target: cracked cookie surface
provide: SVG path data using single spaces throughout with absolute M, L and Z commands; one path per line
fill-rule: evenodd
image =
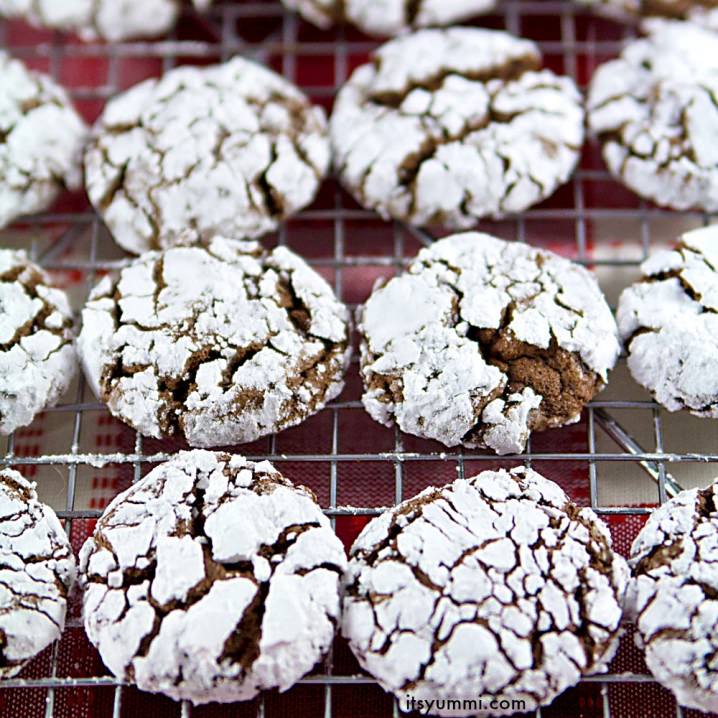
M 83 39 L 88 41 L 102 39 L 115 42 L 135 38 L 147 38 L 159 36 L 171 29 L 178 17 L 185 0 L 0 0 L 0 16 L 13 19 L 21 19 L 39 27 L 76 33 Z M 193 5 L 200 10 L 208 9 L 213 0 L 192 0 Z
M 350 23 L 369 35 L 392 36 L 413 29 L 424 27 L 451 25 L 489 11 L 495 6 L 495 0 L 386 0 L 378 3 L 374 0 L 281 0 L 285 6 L 300 13 L 303 17 L 321 28 L 327 28 L 337 22 Z
M 47 75 L 31 71 L 22 63 L 0 50 L 0 229 L 18 217 L 46 210 L 64 188 L 77 189 L 81 186 L 81 157 L 87 134 L 86 126 L 72 105 L 66 92 Z
M 216 234 L 254 238 L 275 230 L 281 221 L 312 202 L 329 165 L 329 143 L 324 111 L 314 105 L 295 87 L 274 72 L 241 57 L 209 68 L 179 67 L 160 78 L 145 81 L 110 101 L 95 127 L 85 157 L 86 182 L 89 199 L 105 221 L 118 244 L 134 254 L 178 244 L 188 229 L 208 238 Z
M 603 157 L 611 173 L 639 195 L 660 205 L 680 210 L 699 209 L 711 212 L 718 210 L 718 146 L 715 141 L 718 122 L 718 33 L 689 23 L 656 20 L 650 24 L 651 34 L 628 44 L 619 58 L 601 65 L 592 77 L 588 99 L 589 128 L 603 143 Z
M 348 310 L 336 298 L 329 285 L 300 258 L 282 246 L 266 253 L 257 242 L 214 239 L 207 246 L 181 247 L 145 254 L 120 272 L 119 277 L 105 277 L 93 291 L 83 311 L 83 325 L 77 345 L 91 387 L 115 415 L 146 436 L 159 437 L 182 433 L 191 446 L 220 446 L 246 442 L 300 423 L 340 393 L 350 352 L 348 337 Z
M 80 554 L 81 581 L 84 588 L 84 621 L 89 638 L 98 649 L 106 666 L 117 676 L 136 684 L 141 689 L 195 702 L 250 700 L 261 690 L 290 688 L 324 656 L 332 642 L 340 609 L 340 582 L 346 563 L 344 549 L 309 489 L 295 487 L 267 462 L 253 463 L 239 456 L 203 451 L 181 452 L 111 502 Z
M 34 484 L 29 482 L 16 471 L 8 469 L 0 472 L 0 679 L 14 676 L 31 660 L 59 637 L 64 629 L 68 593 L 73 583 L 75 574 L 75 561 L 68 538 L 53 510 L 38 500 Z
M 718 28 L 718 0 L 576 0 L 578 4 L 588 6 L 603 14 L 623 19 L 634 17 L 658 17 L 687 20 Z
M 649 258 L 642 266 L 643 279 L 622 292 L 617 312 L 618 326 L 626 347 L 628 367 L 635 380 L 650 392 L 659 403 L 671 411 L 686 409 L 698 417 L 718 418 L 718 225 L 686 232 L 675 250 L 660 252 Z
M 626 612 L 635 622 L 638 630 L 639 644 L 643 646 L 648 667 L 658 682 L 673 692 L 681 705 L 713 713 L 718 711 L 718 671 L 715 660 L 718 644 L 715 627 L 718 615 L 718 565 L 715 560 L 718 543 L 718 512 L 716 505 L 718 487 L 715 483 L 703 490 L 695 489 L 683 492 L 654 511 L 637 537 L 631 549 L 633 576 L 626 595 Z
M 609 530 L 590 509 L 575 506 L 557 484 L 524 467 L 510 471 L 486 471 L 470 479 L 462 479 L 440 489 L 430 488 L 369 523 L 351 549 L 345 589 L 342 631 L 362 666 L 400 700 L 409 694 L 418 700 L 475 699 L 479 696 L 526 700 L 526 711 L 545 705 L 588 673 L 604 670 L 617 644 L 622 600 L 628 576 L 626 562 L 612 551 Z M 437 711 L 438 715 L 475 716 L 476 710 Z
M 456 446 L 490 448 L 501 454 L 523 451 L 530 432 L 577 422 L 584 405 L 603 387 L 620 353 L 616 324 L 594 277 L 586 269 L 552 253 L 477 233 L 465 233 L 446 238 L 421 251 L 405 273 L 376 288 L 358 315 L 361 338 L 361 370 L 364 382 L 363 404 L 374 419 L 389 426 L 395 421 L 402 431 Z
M 573 174 L 584 137 L 582 99 L 572 79 L 541 69 L 541 56 L 535 44 L 503 32 L 468 28 L 424 30 L 393 40 L 378 49 L 369 63 L 358 68 L 338 93 L 330 124 L 335 166 L 343 184 L 362 206 L 377 211 L 384 219 L 395 218 L 420 226 L 439 225 L 454 229 L 472 228 L 482 216 L 497 218 L 524 210 L 548 197 Z
M 69 387 L 76 372 L 77 360 L 73 344 L 73 319 L 67 296 L 62 290 L 51 286 L 48 276 L 36 265 L 29 261 L 24 251 L 0 250 L 0 434 L 10 434 L 18 428 L 29 425 L 37 413 L 56 404 Z

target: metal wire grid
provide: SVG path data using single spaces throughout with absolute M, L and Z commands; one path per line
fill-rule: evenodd
M 101 58 L 109 63 L 106 83 L 73 88 L 75 100 L 105 100 L 121 90 L 118 74 L 119 61 L 128 58 L 158 58 L 166 72 L 182 58 L 226 60 L 237 52 L 262 59 L 281 57 L 280 71 L 291 81 L 297 81 L 297 65 L 310 54 L 332 58 L 334 85 L 302 86 L 313 98 L 330 98 L 350 74 L 350 57 L 368 52 L 376 43 L 348 37 L 348 31 L 340 29 L 328 40 L 300 40 L 300 21 L 276 2 L 224 2 L 211 12 L 210 20 L 216 39 L 211 41 L 181 41 L 175 36 L 157 43 L 137 42 L 108 45 L 65 45 L 60 35 L 45 43 L 11 48 L 17 57 L 48 60 L 50 72 L 59 80 L 63 60 Z M 587 463 L 590 504 L 598 514 L 645 515 L 647 508 L 628 506 L 599 506 L 598 462 L 634 462 L 656 482 L 659 504 L 680 489 L 666 469 L 666 463 L 697 462 L 718 463 L 718 454 L 664 452 L 664 431 L 659 406 L 649 401 L 598 401 L 591 402 L 587 415 L 587 452 L 534 452 L 529 444 L 526 454 L 515 458 L 530 466 L 535 461 L 581 461 Z M 579 170 L 571 183 L 572 207 L 533 209 L 511 221 L 516 240 L 529 239 L 526 225 L 533 220 L 566 221 L 573 225 L 576 260 L 585 264 L 613 266 L 636 265 L 648 255 L 652 242 L 652 222 L 671 213 L 641 203 L 636 210 L 589 205 L 584 195 L 585 181 L 610 181 L 606 171 Z M 268 453 L 249 458 L 285 462 L 320 462 L 329 464 L 329 504 L 324 512 L 333 519 L 348 515 L 377 515 L 380 508 L 338 506 L 339 466 L 347 462 L 387 462 L 393 469 L 395 503 L 404 499 L 404 466 L 409 462 L 453 462 L 460 477 L 465 475 L 465 460 L 496 462 L 494 456 L 454 450 L 440 453 L 405 451 L 402 434 L 395 430 L 393 450 L 381 453 L 340 453 L 340 416 L 345 410 L 361 408 L 359 401 L 336 401 L 326 410 L 332 414 L 331 449 L 327 452 L 291 455 L 277 453 L 276 436 L 269 440 Z M 582 13 L 565 0 L 503 0 L 498 23 L 519 36 L 527 19 L 542 15 L 560 19 L 560 38 L 538 42 L 544 53 L 562 57 L 566 73 L 579 78 L 579 59 L 614 56 L 633 30 L 625 28 L 622 36 L 607 41 L 592 34 L 579 38 L 576 20 Z M 333 253 L 310 261 L 311 265 L 333 269 L 335 290 L 341 299 L 345 294 L 345 273 L 349 268 L 380 267 L 401 270 L 408 258 L 405 251 L 408 237 L 428 244 L 432 238 L 420 231 L 394 224 L 389 250 L 382 256 L 349 255 L 345 252 L 347 223 L 375 219 L 372 213 L 347 206 L 346 196 L 337 188 L 331 209 L 308 209 L 300 217 L 333 224 Z M 42 214 L 24 224 L 36 230 L 61 223 L 70 226 L 47 250 L 33 240 L 30 251 L 35 259 L 49 270 L 79 270 L 84 273 L 88 292 L 100 271 L 117 267 L 121 262 L 100 259 L 98 247 L 103 225 L 93 212 Z M 66 466 L 68 476 L 65 509 L 58 512 L 69 533 L 74 520 L 98 517 L 100 511 L 75 509 L 78 468 L 98 465 L 98 456 L 79 451 L 84 418 L 88 412 L 105 408 L 99 403 L 85 400 L 85 383 L 81 380 L 74 400 L 50 410 L 67 416 L 73 427 L 68 452 L 30 457 L 15 454 L 16 437 L 9 436 L 2 464 Z M 37 688 L 46 690 L 45 717 L 54 717 L 57 689 L 114 687 L 113 718 L 122 714 L 124 684 L 109 676 L 69 678 L 58 676 L 58 644 L 52 649 L 49 676 L 37 679 L 16 679 L 0 682 L 1 689 Z M 593 220 L 637 220 L 640 227 L 640 255 L 630 259 L 596 258 L 590 253 L 588 223 Z M 324 718 L 335 715 L 332 692 L 335 686 L 374 684 L 368 676 L 335 675 L 330 655 L 323 673 L 306 677 L 301 684 L 324 686 Z M 609 412 L 619 409 L 651 411 L 655 450 L 646 450 Z M 134 451 L 102 454 L 101 463 L 131 465 L 135 481 L 142 475 L 142 465 L 164 461 L 171 453 L 145 453 L 142 436 L 135 434 Z M 637 684 L 654 682 L 650 675 L 608 674 L 584 678 L 584 683 L 600 683 L 603 718 L 611 718 L 608 686 L 620 683 Z M 236 28 L 256 18 L 274 19 L 278 27 L 259 43 L 245 40 Z M 89 232 L 89 251 L 86 259 L 61 260 L 61 251 Z M 615 441 L 622 451 L 601 453 L 596 449 L 599 428 Z M 177 704 L 180 718 L 190 718 L 192 710 L 190 703 Z M 7 26 L 0 21 L 0 48 L 8 43 Z M 709 223 L 710 216 L 682 213 L 696 222 Z M 269 715 L 263 698 L 256 709 L 258 718 Z M 287 244 L 286 230 L 279 230 L 278 243 Z M 679 706 L 675 706 L 678 718 L 684 714 Z M 400 714 L 395 701 L 392 715 Z

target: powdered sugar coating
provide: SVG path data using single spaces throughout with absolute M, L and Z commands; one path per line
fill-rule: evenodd
M 589 124 L 592 130 L 603 141 L 603 157 L 610 171 L 636 193 L 661 205 L 681 210 L 689 209 L 718 210 L 718 147 L 714 141 L 718 128 L 718 33 L 690 23 L 655 21 L 650 24 L 651 34 L 628 44 L 619 58 L 601 65 L 592 78 L 588 99 Z
M 95 127 L 85 159 L 87 191 L 94 206 L 103 217 L 118 244 L 134 253 L 170 247 L 183 241 L 188 228 L 208 238 L 216 234 L 254 238 L 276 229 L 280 221 L 312 202 L 329 163 L 329 146 L 324 111 L 311 103 L 297 88 L 267 68 L 239 57 L 223 64 L 203 68 L 181 67 L 167 73 L 160 79 L 149 79 L 110 101 Z
M 370 35 L 392 36 L 408 30 L 424 27 L 450 25 L 491 10 L 495 4 L 495 0 L 419 0 L 410 4 L 403 0 L 350 0 L 282 0 L 284 5 L 290 9 L 298 11 L 303 17 L 321 28 L 327 28 L 336 22 L 349 22 Z
M 670 411 L 685 409 L 699 417 L 718 418 L 718 224 L 686 233 L 675 250 L 656 253 L 642 265 L 643 280 L 624 290 L 621 296 L 617 313 L 618 325 L 628 353 L 628 366 L 635 380 L 653 394 L 656 400 Z
M 628 576 L 626 561 L 612 552 L 609 531 L 590 509 L 574 506 L 558 485 L 525 467 L 510 471 L 486 471 L 470 479 L 461 479 L 441 489 L 431 488 L 375 519 L 363 530 L 350 552 L 343 613 L 343 631 L 360 663 L 384 688 L 403 700 L 407 694 L 419 700 L 476 700 L 477 696 L 524 700 L 526 711 L 545 705 L 588 673 L 605 670 L 617 644 L 622 600 Z M 476 716 L 478 711 L 465 708 L 431 711 L 437 715 Z
M 136 683 L 140 689 L 198 703 L 249 700 L 263 689 L 289 689 L 321 659 L 331 645 L 340 608 L 340 577 L 346 566 L 345 550 L 309 490 L 291 484 L 267 462 L 253 463 L 240 456 L 201 451 L 179 453 L 111 502 L 80 553 L 85 628 L 107 667 L 118 677 Z
M 115 42 L 135 38 L 147 38 L 159 36 L 171 29 L 177 19 L 185 0 L 0 0 L 0 16 L 25 20 L 36 26 L 77 33 L 84 40 L 95 40 L 100 38 Z M 197 9 L 207 9 L 213 0 L 191 0 Z
M 715 628 L 718 617 L 718 564 L 714 561 L 718 544 L 718 513 L 717 509 L 718 487 L 715 483 L 703 490 L 695 489 L 683 492 L 654 511 L 637 537 L 631 549 L 632 580 L 627 593 L 626 609 L 635 621 L 645 653 L 648 667 L 658 681 L 673 692 L 681 705 L 713 713 L 718 711 L 718 671 L 715 664 L 715 656 L 718 646 Z
M 0 658 L 0 677 L 7 678 L 14 676 L 31 660 L 61 635 L 65 622 L 67 596 L 74 580 L 75 562 L 68 538 L 52 509 L 39 501 L 34 484 L 29 482 L 16 471 L 7 469 L 0 472 Z
M 716 27 L 718 27 L 718 2 L 714 0 L 576 0 L 579 4 L 591 7 L 604 14 L 623 20 L 635 17 L 661 17 L 687 20 Z
M 554 254 L 519 243 L 508 243 L 485 234 L 467 233 L 446 238 L 421 251 L 405 274 L 377 287 L 359 314 L 365 406 L 374 419 L 389 426 L 394 420 L 403 431 L 443 442 L 448 446 L 488 447 L 501 454 L 523 451 L 530 431 L 578 421 L 583 405 L 602 388 L 620 353 L 616 324 L 595 279 L 586 269 Z
M 0 434 L 8 434 L 31 423 L 38 412 L 55 405 L 69 387 L 76 373 L 77 361 L 73 345 L 73 319 L 67 296 L 62 290 L 52 287 L 46 274 L 36 265 L 29 261 L 25 252 L 0 249 Z
M 468 28 L 452 28 L 444 30 L 424 30 L 394 40 L 377 49 L 371 62 L 358 68 L 338 94 L 330 125 L 335 164 L 342 182 L 362 206 L 375 210 L 385 218 L 393 217 L 418 225 L 439 225 L 456 229 L 472 228 L 480 217 L 500 217 L 525 210 L 553 193 L 573 172 L 583 140 L 583 112 L 580 94 L 572 80 L 540 69 L 541 57 L 535 44 L 503 32 Z
M 73 107 L 65 91 L 48 76 L 31 71 L 22 63 L 0 50 L 0 229 L 18 217 L 48 209 L 63 188 L 78 189 L 81 183 L 81 155 L 88 129 Z
M 265 253 L 257 242 L 236 242 L 217 237 L 206 246 L 182 247 L 143 255 L 121 271 L 119 277 L 106 277 L 94 290 L 83 312 L 83 327 L 78 339 L 78 350 L 91 386 L 114 414 L 147 436 L 160 437 L 182 432 L 191 446 L 220 446 L 247 442 L 301 422 L 340 393 L 349 356 L 347 309 L 336 298 L 328 284 L 302 260 L 283 246 Z

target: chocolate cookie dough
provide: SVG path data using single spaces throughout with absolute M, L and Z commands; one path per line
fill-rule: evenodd
M 656 400 L 670 411 L 686 409 L 698 417 L 718 418 L 718 225 L 685 233 L 675 250 L 660 252 L 649 258 L 642 266 L 643 279 L 625 290 L 620 298 L 617 314 L 619 329 L 626 347 L 628 367 L 636 381 L 652 393 Z
M 115 276 L 106 276 L 93 291 L 82 314 L 83 326 L 77 344 L 90 386 L 112 413 L 145 435 L 159 438 L 181 433 L 192 446 L 221 446 L 246 442 L 300 423 L 340 393 L 350 352 L 347 308 L 337 300 L 329 285 L 301 259 L 283 246 L 267 253 L 256 242 L 227 240 L 217 237 L 205 246 L 183 247 L 144 254 Z
M 24 252 L 0 249 L 0 434 L 8 434 L 31 423 L 38 412 L 56 404 L 69 387 L 76 373 L 77 360 L 73 344 L 73 319 L 67 296 L 62 290 L 52 287 L 48 276 L 36 265 L 30 262 Z
M 75 577 L 75 562 L 68 538 L 52 509 L 39 501 L 34 486 L 16 471 L 7 469 L 0 472 L 0 678 L 9 678 L 19 673 L 24 666 L 60 636 L 64 628 L 68 594 Z
M 73 107 L 66 92 L 47 75 L 31 71 L 22 63 L 0 50 L 0 229 L 21 216 L 43 211 L 49 208 L 63 189 L 78 189 L 81 185 L 81 156 L 88 130 Z
M 718 565 L 715 560 L 718 543 L 718 487 L 715 483 L 704 490 L 695 489 L 683 492 L 654 511 L 632 545 L 630 562 L 633 569 L 633 577 L 627 593 L 626 610 L 635 622 L 645 654 L 648 667 L 658 682 L 672 691 L 681 705 L 712 713 L 718 712 L 718 669 L 715 658 L 718 648 L 716 625 L 718 618 Z
M 380 2 L 373 0 L 281 0 L 285 6 L 300 13 L 303 17 L 321 28 L 327 28 L 338 21 L 353 24 L 364 32 L 372 35 L 391 36 L 409 30 L 423 27 L 451 25 L 488 11 L 494 7 L 496 0 L 418 0 L 411 2 L 404 0 L 384 0 Z
M 613 553 L 608 529 L 589 508 L 578 508 L 556 484 L 527 468 L 486 472 L 439 489 L 431 488 L 371 521 L 351 548 L 345 588 L 343 632 L 361 665 L 403 703 L 408 696 L 422 701 L 476 701 L 477 697 L 524 700 L 527 712 L 544 706 L 586 674 L 604 671 L 617 646 L 622 600 L 629 573 L 624 559 Z M 462 703 L 462 708 L 430 711 L 433 715 L 472 716 L 488 714 Z M 513 714 L 511 709 L 491 711 L 491 715 Z
M 582 99 L 572 79 L 541 69 L 541 56 L 535 43 L 502 32 L 472 28 L 426 29 L 394 40 L 379 48 L 368 63 L 357 68 L 338 94 L 330 123 L 335 167 L 343 184 L 362 206 L 375 210 L 384 218 L 396 218 L 419 226 L 434 225 L 465 230 L 484 217 L 498 218 L 523 211 L 548 197 L 573 174 L 584 137 Z
M 601 65 L 592 78 L 588 98 L 589 127 L 603 144 L 603 157 L 611 173 L 639 195 L 660 205 L 680 210 L 695 209 L 711 212 L 718 210 L 718 144 L 714 141 L 718 130 L 718 33 L 689 23 L 660 21 L 650 24 L 651 34 L 628 44 L 619 58 Z
M 154 470 L 110 503 L 80 554 L 81 580 L 84 587 L 84 621 L 88 636 L 113 674 L 146 690 L 197 703 L 249 700 L 263 690 L 286 690 L 314 667 L 331 646 L 340 609 L 340 578 L 347 565 L 343 547 L 309 490 L 294 486 L 267 462 L 252 463 L 239 456 L 202 451 L 184 452 Z
M 377 287 L 359 314 L 364 406 L 374 419 L 389 426 L 395 421 L 403 431 L 454 446 L 489 448 L 501 454 L 523 451 L 530 432 L 577 422 L 585 404 L 601 390 L 620 353 L 616 324 L 594 277 L 584 268 L 554 254 L 514 242 L 506 242 L 484 234 L 468 233 L 446 238 L 421 251 L 406 273 Z
M 207 239 L 216 234 L 254 238 L 275 230 L 281 221 L 312 202 L 329 164 L 329 142 L 324 112 L 285 79 L 258 64 L 238 57 L 224 64 L 206 67 L 181 67 L 168 72 L 160 79 L 148 79 L 110 101 L 95 127 L 85 158 L 87 192 L 92 203 L 105 221 L 118 244 L 132 253 L 167 248 L 181 242 L 188 228 Z

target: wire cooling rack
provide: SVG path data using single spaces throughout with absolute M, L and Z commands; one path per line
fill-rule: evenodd
M 291 478 L 312 487 L 342 537 L 349 542 L 366 518 L 430 485 L 498 466 L 530 464 L 561 483 L 577 502 L 589 505 L 607 519 L 623 552 L 651 507 L 673 495 L 694 467 L 718 464 L 718 442 L 703 421 L 695 430 L 710 433 L 696 451 L 686 442 L 666 448 L 664 413 L 645 396 L 615 392 L 594 400 L 577 426 L 535 436 L 524 455 L 500 458 L 487 453 L 450 450 L 375 425 L 363 414 L 355 359 L 344 395 L 303 427 L 239 449 L 254 459 L 270 458 Z M 19 23 L 0 23 L 0 46 L 66 85 L 89 121 L 96 117 L 107 98 L 139 80 L 184 63 L 207 64 L 241 53 L 262 60 L 302 87 L 316 101 L 329 108 L 336 90 L 377 44 L 347 28 L 322 33 L 282 10 L 278 2 L 220 2 L 205 19 L 188 11 L 173 35 L 164 41 L 84 45 L 58 34 L 36 32 Z M 202 716 L 398 716 L 399 707 L 356 667 L 340 639 L 327 660 L 284 697 L 264 696 L 249 705 L 207 709 L 144 696 L 107 675 L 83 635 L 76 599 L 64 638 L 25 670 L 19 678 L 0 682 L 0 715 L 16 718 L 147 715 Z M 2 461 L 36 479 L 40 496 L 54 505 L 77 545 L 110 497 L 180 448 L 176 442 L 147 440 L 113 421 L 80 380 L 66 401 L 8 440 Z M 679 230 L 707 223 L 711 218 L 695 213 L 671 213 L 644 204 L 610 179 L 600 160 L 597 146 L 589 144 L 578 174 L 548 202 L 512 220 L 481 224 L 484 231 L 550 248 L 596 269 L 602 280 L 627 284 L 651 249 L 674 240 Z M 333 283 L 339 296 L 353 308 L 365 299 L 376 277 L 392 276 L 432 237 L 399 224 L 384 223 L 355 205 L 332 180 L 327 182 L 317 202 L 268 241 L 294 248 Z M 99 275 L 121 265 L 123 257 L 81 195 L 64 199 L 54 210 L 0 231 L 0 245 L 27 246 L 32 256 L 70 288 L 78 309 Z M 498 12 L 478 22 L 537 40 L 551 69 L 571 74 L 583 88 L 596 64 L 615 55 L 636 29 L 592 16 L 568 2 L 552 0 L 505 0 Z M 609 674 L 589 678 L 538 716 L 689 716 L 647 674 L 627 636 Z M 628 475 L 642 490 L 619 502 L 603 495 L 603 481 L 630 468 Z

